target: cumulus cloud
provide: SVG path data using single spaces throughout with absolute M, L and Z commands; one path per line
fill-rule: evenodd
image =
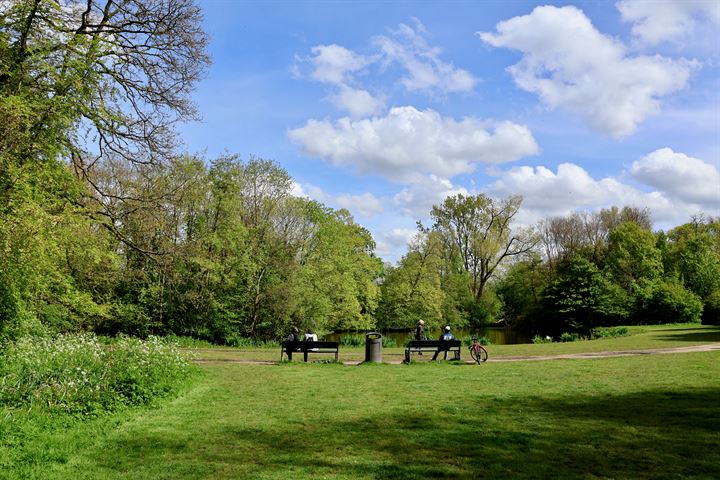
M 596 210 L 613 206 L 631 206 L 650 209 L 654 221 L 667 225 L 674 225 L 687 221 L 690 216 L 702 210 L 701 206 L 695 203 L 682 201 L 673 198 L 671 193 L 663 190 L 645 192 L 611 177 L 595 180 L 580 166 L 570 163 L 559 164 L 556 173 L 544 167 L 517 167 L 504 172 L 498 180 L 487 187 L 487 191 L 499 197 L 521 193 L 524 199 L 519 217 L 520 223 L 529 224 L 550 216 L 564 215 L 577 210 Z
M 381 112 L 384 107 L 384 102 L 381 100 L 372 96 L 367 90 L 357 89 L 344 85 L 342 85 L 337 92 L 329 97 L 330 101 L 339 109 L 347 111 L 354 117 L 362 117 L 372 115 Z
M 329 45 L 320 45 L 312 47 L 311 52 L 313 56 L 308 59 L 314 68 L 310 75 L 311 78 L 320 82 L 341 85 L 347 83 L 351 75 L 361 70 L 374 61 L 373 58 L 360 55 L 344 47 L 334 44 Z
M 471 92 L 477 82 L 476 78 L 469 72 L 450 63 L 443 62 L 440 58 L 441 49 L 429 45 L 423 35 L 426 28 L 415 18 L 415 28 L 401 23 L 391 36 L 377 36 L 373 42 L 381 51 L 385 63 L 397 62 L 406 71 L 406 75 L 401 78 L 400 82 L 408 91 L 435 91 L 443 93 L 454 92 Z
M 338 109 L 349 112 L 354 118 L 380 113 L 385 107 L 382 95 L 374 94 L 362 85 L 361 75 L 370 71 L 380 74 L 386 71 L 390 65 L 398 65 L 405 73 L 398 82 L 410 91 L 423 91 L 442 95 L 454 92 L 470 92 L 478 80 L 469 72 L 441 59 L 441 48 L 430 46 L 425 38 L 426 29 L 417 19 L 413 19 L 415 23 L 414 27 L 402 24 L 388 35 L 376 36 L 370 43 L 372 51 L 367 56 L 336 44 L 318 45 L 311 48 L 311 55 L 307 57 L 296 57 L 292 70 L 294 77 L 306 77 L 319 82 L 331 85 L 334 91 L 327 97 Z
M 481 39 L 492 46 L 516 49 L 523 53 L 522 61 L 508 68 L 517 85 L 524 90 L 538 94 L 541 100 L 551 108 L 563 107 L 584 117 L 593 128 L 615 137 L 622 137 L 633 133 L 642 121 L 660 111 L 660 98 L 685 87 L 695 63 L 684 60 L 674 60 L 658 56 L 629 56 L 623 44 L 599 32 L 581 10 L 571 6 L 563 7 L 542 6 L 534 9 L 531 14 L 512 18 L 496 25 L 497 33 L 478 33 Z
M 287 136 L 302 147 L 306 154 L 322 158 L 335 165 L 351 165 L 363 173 L 377 173 L 398 181 L 408 182 L 418 174 L 434 174 L 443 178 L 473 171 L 476 163 L 492 164 L 512 161 L 538 152 L 538 147 L 528 127 L 510 122 L 486 121 L 470 117 L 460 120 L 444 117 L 431 109 L 420 111 L 410 106 L 393 108 L 386 116 L 357 120 L 345 117 L 335 122 L 310 120 L 303 126 L 289 131 Z
M 432 175 L 416 177 L 412 184 L 404 188 L 393 197 L 393 203 L 401 208 L 403 214 L 415 218 L 424 218 L 428 216 L 433 205 L 437 205 L 443 202 L 446 197 L 460 194 L 469 195 L 468 190 L 463 187 L 454 185 L 450 180 Z
M 698 19 L 708 19 L 714 23 L 720 23 L 720 6 L 716 0 L 675 0 L 655 1 L 651 2 L 646 0 L 623 0 L 616 4 L 621 16 L 624 21 L 633 23 L 632 32 L 644 45 L 653 45 L 686 36 L 693 31 Z
M 417 230 L 413 228 L 393 228 L 388 231 L 380 232 L 376 237 L 376 252 L 380 257 L 387 258 L 389 257 L 394 260 L 398 259 L 407 249 L 408 245 L 417 233 Z
M 682 153 L 677 153 L 669 148 L 663 148 L 653 152 L 633 163 L 630 172 L 635 179 L 662 191 L 671 198 L 690 203 L 695 203 L 716 210 L 720 207 L 720 172 L 717 167 L 699 159 L 690 157 Z
M 367 192 L 357 195 L 346 194 L 332 195 L 326 192 L 319 187 L 309 184 L 301 184 L 293 182 L 291 194 L 295 196 L 309 198 L 334 208 L 342 208 L 346 209 L 355 215 L 366 217 L 377 215 L 383 213 L 384 209 L 382 201 L 371 193 Z

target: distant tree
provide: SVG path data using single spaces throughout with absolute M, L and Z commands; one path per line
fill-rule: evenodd
M 503 313 L 506 321 L 515 327 L 532 332 L 539 331 L 544 317 L 543 313 L 542 302 L 545 289 L 552 282 L 555 273 L 549 264 L 543 262 L 539 255 L 529 253 L 528 257 L 509 266 L 496 286 L 496 290 L 503 303 Z
M 443 305 L 446 293 L 442 290 L 442 275 L 444 268 L 444 258 L 442 245 L 437 232 L 420 229 L 410 244 L 408 253 L 404 255 L 395 268 L 387 269 L 381 288 L 381 301 L 378 313 L 379 324 L 384 327 L 401 328 L 411 328 L 420 320 L 426 321 L 426 328 L 438 328 L 447 317 Z
M 636 222 L 624 222 L 610 231 L 606 268 L 610 275 L 623 287 L 630 290 L 633 284 L 643 279 L 648 280 L 653 280 L 661 277 L 663 273 L 663 267 L 661 253 L 656 244 L 656 238 L 651 232 L 641 227 Z
M 619 323 L 629 315 L 629 298 L 627 293 L 613 282 L 593 263 L 583 257 L 577 255 L 563 260 L 558 267 L 557 278 L 543 291 L 544 314 L 550 321 L 541 328 L 546 331 L 550 330 L 554 335 L 570 330 L 577 330 L 587 332 L 594 327 Z
M 703 317 L 703 322 L 714 324 L 720 323 L 720 260 L 720 220 L 701 216 L 697 216 L 690 222 L 677 227 L 669 232 L 665 238 L 663 252 L 663 260 L 669 275 L 676 276 L 684 286 L 701 298 L 704 304 Z
M 470 276 L 472 295 L 476 301 L 481 298 L 488 282 L 498 267 L 503 261 L 530 251 L 537 242 L 533 236 L 511 231 L 511 223 L 520 206 L 522 199 L 518 196 L 496 201 L 483 194 L 469 196 L 459 195 L 447 197 L 442 204 L 433 206 L 431 215 L 434 222 L 433 229 L 439 232 L 444 243 L 448 264 L 457 265 Z

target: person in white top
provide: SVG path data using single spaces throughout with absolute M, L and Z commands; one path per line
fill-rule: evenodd
M 308 342 L 309 341 L 314 342 L 318 341 L 317 333 L 316 335 L 313 331 L 314 330 L 308 329 L 306 333 L 304 335 L 304 341 Z
M 308 329 L 306 333 L 304 335 L 304 341 L 307 342 L 316 342 L 318 341 L 318 337 L 316 333 L 311 329 Z M 311 349 L 311 351 L 317 351 L 317 349 Z

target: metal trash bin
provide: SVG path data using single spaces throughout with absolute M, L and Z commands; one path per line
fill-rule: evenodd
M 365 362 L 382 363 L 382 335 L 377 332 L 371 332 L 366 334 L 366 343 Z

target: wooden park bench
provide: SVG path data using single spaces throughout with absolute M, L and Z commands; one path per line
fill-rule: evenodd
M 405 352 L 405 362 L 410 363 L 412 353 L 443 351 L 454 352 L 454 357 L 456 360 L 460 360 L 460 356 L 461 340 L 412 340 L 407 344 Z
M 303 352 L 303 361 L 307 362 L 309 353 L 335 353 L 335 361 L 339 361 L 339 342 L 334 342 L 318 341 L 314 342 L 306 341 L 293 342 L 289 341 L 283 341 L 281 348 L 281 362 L 283 358 L 283 354 L 288 353 L 288 359 L 291 359 L 293 353 L 298 352 Z

